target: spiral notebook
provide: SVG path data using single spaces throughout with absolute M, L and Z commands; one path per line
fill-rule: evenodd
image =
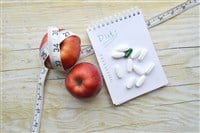
M 99 64 L 107 87 L 112 100 L 113 104 L 119 105 L 130 100 L 146 93 L 150 92 L 163 86 L 167 85 L 168 82 L 154 47 L 141 10 L 137 9 L 130 9 L 119 14 L 115 16 L 104 19 L 98 23 L 92 25 L 87 28 L 87 32 L 92 45 L 94 49 L 97 60 Z M 133 53 L 135 48 L 144 48 L 148 50 L 148 54 L 146 56 L 143 61 L 133 60 L 134 63 L 144 69 L 149 62 L 154 62 L 155 66 L 152 72 L 148 75 L 146 77 L 145 81 L 141 87 L 134 87 L 130 89 L 126 88 L 127 81 L 129 77 L 134 76 L 139 79 L 139 74 L 131 73 L 127 72 L 126 65 L 127 59 L 123 58 L 117 59 L 113 59 L 111 56 L 112 53 L 118 45 L 127 45 L 131 48 L 133 48 Z M 123 70 L 123 78 L 119 79 L 116 75 L 114 67 L 117 63 Z

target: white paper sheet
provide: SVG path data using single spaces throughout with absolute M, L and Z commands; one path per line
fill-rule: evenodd
M 95 51 L 96 56 L 105 80 L 107 88 L 108 88 L 113 104 L 119 105 L 134 98 L 159 88 L 167 84 L 168 82 L 157 55 L 149 33 L 141 11 L 135 10 L 131 10 L 116 17 L 105 21 L 87 29 L 88 34 L 91 42 Z M 133 60 L 134 64 L 135 64 L 145 69 L 150 62 L 155 63 L 155 67 L 150 74 L 146 76 L 146 80 L 142 86 L 138 88 L 134 86 L 133 88 L 129 89 L 126 88 L 126 83 L 128 79 L 132 76 L 138 77 L 140 76 L 133 72 L 129 73 L 127 71 L 127 59 L 123 58 L 119 59 L 113 59 L 111 56 L 112 52 L 120 45 L 127 45 L 131 48 L 136 49 L 140 48 L 144 48 L 148 50 L 148 52 L 143 61 Z M 114 71 L 114 64 L 119 64 L 123 69 L 124 75 L 122 79 L 118 79 Z

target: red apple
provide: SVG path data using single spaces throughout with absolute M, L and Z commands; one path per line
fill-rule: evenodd
M 60 51 L 61 60 L 63 65 L 64 69 L 67 69 L 73 66 L 77 61 L 80 55 L 80 44 L 81 42 L 79 37 L 74 35 L 72 36 L 71 36 L 63 40 L 65 41 L 61 42 L 60 47 L 61 50 Z M 45 34 L 41 42 L 40 48 L 41 50 L 42 46 L 47 44 L 48 36 L 48 34 Z M 48 68 L 52 68 L 52 66 L 50 62 L 50 58 L 49 56 L 45 62 L 45 66 Z M 60 29 L 61 32 L 64 29 Z
M 100 73 L 96 66 L 90 63 L 83 62 L 83 63 L 78 64 L 73 67 L 70 71 L 68 75 L 66 77 L 65 84 L 67 89 L 74 97 L 79 98 L 87 98 L 92 97 L 98 94 L 101 89 L 102 83 L 102 78 Z

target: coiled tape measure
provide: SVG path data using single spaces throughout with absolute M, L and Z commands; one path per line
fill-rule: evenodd
M 46 68 L 44 64 L 43 65 L 40 72 L 38 81 L 37 86 L 36 96 L 35 107 L 34 111 L 33 120 L 32 124 L 31 133 L 38 133 L 40 128 L 41 118 L 43 104 L 44 96 L 44 89 L 45 81 L 48 71 L 49 71 L 48 68 Z M 166 21 L 186 11 L 187 10 L 200 4 L 200 1 L 198 0 L 189 0 L 175 7 L 148 20 L 146 20 L 147 27 L 149 28 L 149 29 Z M 58 45 L 53 45 L 57 48 L 55 49 L 54 47 L 54 51 L 49 51 L 48 47 L 41 49 L 43 55 L 41 55 L 43 60 L 46 60 L 48 54 L 54 56 L 56 60 L 50 61 L 54 63 L 56 68 L 61 69 L 63 69 L 61 64 L 55 63 L 60 61 L 59 57 L 60 53 L 59 51 L 60 49 Z M 88 56 L 94 54 L 94 51 L 91 45 L 83 45 L 82 47 L 81 45 L 80 59 Z M 65 39 L 65 38 L 75 34 L 68 32 L 66 33 L 69 33 L 69 36 L 60 36 L 59 40 L 55 40 L 53 36 L 51 38 L 51 42 L 47 42 L 50 43 L 58 43 Z M 51 28 L 51 31 L 48 31 L 48 33 L 53 32 L 57 31 L 59 29 L 54 29 L 54 31 Z M 50 49 L 51 47 L 51 46 L 49 47 Z M 57 35 L 59 34 L 54 34 Z M 67 34 L 62 34 L 65 35 Z

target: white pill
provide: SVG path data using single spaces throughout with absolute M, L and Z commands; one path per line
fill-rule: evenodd
M 118 59 L 116 58 L 121 58 L 126 55 L 125 54 L 124 52 L 113 52 L 112 55 L 112 57 Z
M 127 71 L 130 72 L 131 72 L 133 67 L 133 63 L 132 59 L 129 58 L 127 61 Z
M 135 73 L 139 75 L 143 75 L 145 72 L 140 66 L 134 65 L 133 64 L 132 68 Z
M 147 49 L 142 49 L 138 58 L 139 61 L 142 61 L 145 57 L 147 55 L 148 51 Z
M 124 52 L 128 50 L 130 48 L 126 45 L 119 45 L 116 49 L 116 51 Z
M 139 87 L 143 85 L 146 78 L 145 74 L 144 76 L 143 74 L 142 76 L 138 78 L 135 85 L 137 86 L 135 87 Z
M 141 53 L 141 49 L 133 49 L 133 53 L 132 51 L 130 58 L 133 59 L 137 58 L 140 54 Z
M 117 63 L 114 67 L 115 71 L 116 74 L 119 79 L 121 79 L 123 77 L 123 73 L 121 68 Z
M 135 84 L 136 78 L 134 76 L 130 77 L 127 81 L 126 86 L 128 89 L 134 88 L 133 87 Z
M 147 67 L 145 71 L 146 76 L 147 75 L 152 71 L 155 66 L 155 63 L 151 62 L 153 63 L 150 63 Z

